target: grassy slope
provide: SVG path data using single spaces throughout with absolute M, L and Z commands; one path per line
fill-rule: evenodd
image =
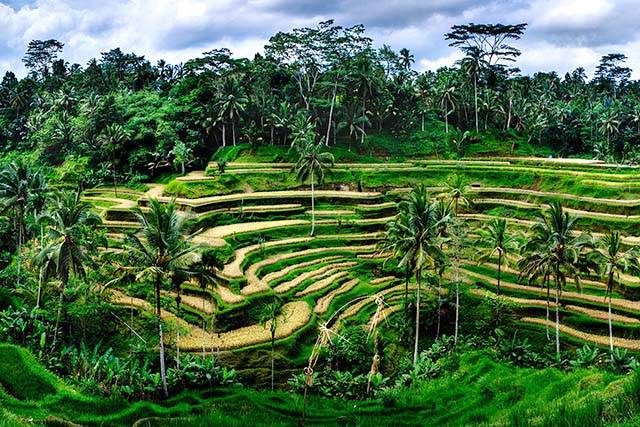
M 606 415 L 608 422 L 623 421 L 623 413 L 629 414 L 631 387 L 639 382 L 633 377 L 625 377 L 589 370 L 579 370 L 567 373 L 551 369 L 540 370 L 519 368 L 494 362 L 487 354 L 472 352 L 448 361 L 451 372 L 443 377 L 400 392 L 386 407 L 379 401 L 353 402 L 310 398 L 307 421 L 308 425 L 453 425 L 488 423 L 509 424 L 524 417 L 549 425 L 574 424 L 586 418 L 594 421 Z M 30 354 L 20 347 L 0 344 L 0 412 L 6 420 L 4 425 L 12 425 L 30 418 L 37 420 L 55 417 L 89 425 L 129 425 L 140 418 L 148 418 L 148 425 L 196 426 L 201 425 L 290 425 L 297 423 L 302 403 L 300 396 L 281 392 L 273 393 L 236 389 L 181 394 L 159 405 L 147 402 L 130 403 L 82 396 L 40 366 Z

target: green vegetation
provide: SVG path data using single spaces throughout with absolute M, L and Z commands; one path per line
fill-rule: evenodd
M 591 82 L 580 69 L 561 78 L 550 72 L 523 77 L 506 65 L 521 54 L 509 44 L 525 35 L 526 25 L 455 25 L 445 38 L 465 55 L 454 67 L 418 74 L 409 50 L 374 49 L 362 26 L 343 28 L 328 20 L 315 27 L 277 33 L 255 59 L 235 59 L 227 49 L 216 49 L 177 67 L 113 49 L 82 68 L 57 59 L 64 46 L 55 40 L 31 42 L 24 60 L 30 74 L 20 80 L 8 72 L 0 84 L 0 378 L 0 425 L 58 424 L 107 425 L 537 425 L 636 425 L 640 417 L 640 202 L 638 85 L 631 81 L 622 55 L 606 55 Z

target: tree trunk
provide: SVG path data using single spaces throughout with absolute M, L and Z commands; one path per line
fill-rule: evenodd
M 334 83 L 334 85 L 331 104 L 329 113 L 327 129 L 325 141 L 325 145 L 329 147 L 329 140 L 332 123 L 332 119 L 334 108 L 337 90 L 337 78 Z
M 156 314 L 157 324 L 159 336 L 159 347 L 160 367 L 160 371 L 164 395 L 165 397 L 169 396 L 168 392 L 166 375 L 165 358 L 164 346 L 163 337 L 163 332 L 161 318 L 161 305 L 160 292 L 161 282 L 159 274 L 156 278 L 155 290 L 156 296 Z
M 313 236 L 315 232 L 315 211 L 314 190 L 314 178 L 313 169 L 310 176 L 311 180 L 311 202 L 312 220 L 312 224 L 310 236 Z
M 501 267 L 502 257 L 502 253 L 500 250 L 498 253 L 498 265 L 497 284 L 497 295 L 500 295 L 501 274 Z
M 474 73 L 474 99 L 475 119 L 475 124 L 476 132 L 479 132 L 479 128 L 478 109 L 478 104 L 477 83 L 477 75 L 478 74 Z
M 448 135 L 448 111 L 446 107 L 445 108 L 444 114 L 445 122 L 445 131 Z
M 405 325 L 409 324 L 408 323 L 408 318 L 409 314 L 408 309 L 408 293 L 410 278 L 411 273 L 409 268 L 407 265 L 406 269 L 405 278 L 404 300 L 404 311 Z
M 442 280 L 442 276 L 443 272 L 441 271 L 440 270 L 438 277 L 438 301 L 437 318 L 437 322 L 436 341 L 439 337 L 441 325 L 441 307 L 442 303 L 441 294 Z
M 275 336 L 275 329 L 272 328 L 271 335 L 271 391 L 274 391 L 274 378 L 275 364 L 274 360 Z
M 236 141 L 235 126 L 235 122 L 232 118 L 231 122 L 232 130 L 232 138 L 233 146 L 236 146 Z
M 416 303 L 415 326 L 414 348 L 413 361 L 414 368 L 417 364 L 418 351 L 419 335 L 419 329 L 420 307 L 420 298 L 421 276 L 421 270 L 419 267 L 416 272 L 417 287 L 416 292 Z
M 61 285 L 59 301 L 59 306 L 57 312 L 54 334 L 53 344 L 52 346 L 55 350 L 56 346 L 59 333 L 59 327 L 62 317 L 63 313 L 64 301 L 64 296 L 68 282 L 68 272 L 63 271 L 61 275 Z
M 608 318 L 609 336 L 609 340 L 611 356 L 612 364 L 614 360 L 613 358 L 614 346 L 613 338 L 612 317 L 612 303 L 611 299 L 612 297 L 610 292 L 608 302 Z
M 114 195 L 117 199 L 118 198 L 117 189 L 117 178 L 116 174 L 115 157 L 115 153 L 113 153 L 112 164 L 113 179 L 114 191 Z
M 365 143 L 364 142 L 366 125 L 366 98 L 363 93 L 362 108 L 362 127 L 361 140 L 361 144 Z
M 225 147 L 226 147 L 226 126 L 224 122 L 222 124 L 222 146 Z
M 557 361 L 560 362 L 560 349 L 559 326 L 559 284 L 557 276 L 556 278 L 556 284 L 555 301 L 556 305 L 555 312 L 555 329 L 556 349 L 556 353 Z
M 424 112 L 422 112 L 421 115 L 421 131 L 423 132 L 425 131 L 425 127 Z
M 550 338 L 549 331 L 550 307 L 550 294 L 549 277 L 547 276 L 544 280 L 546 284 L 546 328 L 545 326 L 546 332 L 546 337 L 549 342 Z
M 202 357 L 204 360 L 206 353 L 205 346 L 206 326 L 206 322 L 205 311 L 206 301 L 205 297 L 206 293 L 206 289 L 203 289 L 202 300 L 202 314 L 203 312 L 202 321 Z
M 511 97 L 510 96 L 509 100 L 508 117 L 506 126 L 506 130 L 509 130 L 510 128 L 512 113 L 512 102 L 513 98 Z
M 459 326 L 459 271 L 458 266 L 454 267 L 455 275 L 454 279 L 456 283 L 456 292 L 455 315 L 455 319 L 454 340 L 454 345 L 457 345 Z

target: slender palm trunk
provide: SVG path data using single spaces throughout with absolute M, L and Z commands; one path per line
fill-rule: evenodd
M 406 269 L 405 278 L 404 300 L 404 311 L 405 325 L 409 324 L 408 323 L 409 316 L 408 305 L 408 294 L 410 278 L 411 272 L 409 267 L 407 265 Z
M 425 128 L 425 121 L 424 112 L 422 112 L 421 115 L 421 131 L 424 132 Z
M 222 146 L 225 147 L 226 147 L 226 125 L 223 121 L 222 126 Z
M 271 389 L 273 392 L 274 388 L 274 382 L 275 362 L 274 354 L 275 348 L 275 329 L 272 328 L 271 335 Z
M 364 142 L 365 135 L 366 121 L 366 107 L 365 109 L 366 103 L 366 98 L 363 94 L 362 107 L 362 127 L 361 140 L 361 144 L 365 143 Z
M 310 179 L 311 177 L 311 201 L 312 221 L 312 225 L 311 229 L 310 236 L 313 236 L 315 232 L 315 207 L 314 186 L 314 177 L 313 170 L 311 170 Z
M 329 113 L 327 129 L 325 140 L 325 145 L 329 147 L 329 140 L 332 123 L 332 120 L 335 103 L 337 90 L 337 78 L 334 83 L 334 85 L 331 104 Z
M 235 122 L 232 118 L 231 122 L 232 130 L 232 138 L 233 146 L 236 146 L 236 139 L 235 126 Z
M 202 357 L 204 360 L 206 353 L 205 347 L 206 325 L 206 320 L 205 311 L 206 301 L 205 297 L 206 293 L 206 289 L 203 290 L 202 299 L 202 314 L 203 312 L 202 319 Z
M 442 280 L 442 276 L 443 272 L 441 270 L 438 275 L 438 290 L 437 288 L 438 296 L 437 321 L 436 340 L 439 338 L 440 331 L 441 325 L 441 311 L 442 301 L 441 296 Z
M 176 323 L 176 346 L 175 344 L 176 352 L 176 366 L 179 371 L 180 368 L 180 330 L 179 325 L 180 324 Z M 178 294 L 176 300 L 177 306 L 176 315 L 178 319 L 180 316 L 180 290 L 178 290 Z
M 448 111 L 445 104 L 444 114 L 445 122 L 445 131 L 448 135 Z
M 418 268 L 416 272 L 416 279 L 417 283 L 416 294 L 416 302 L 415 325 L 414 350 L 413 358 L 413 362 L 414 368 L 417 364 L 418 351 L 419 337 L 419 330 L 420 308 L 420 299 L 421 277 L 421 268 Z
M 614 346 L 613 337 L 612 316 L 612 296 L 610 291 L 608 301 L 608 318 L 609 336 L 609 340 L 611 356 L 611 360 L 613 363 L 613 358 Z
M 555 312 L 555 329 L 556 349 L 556 353 L 557 361 L 560 362 L 560 348 L 559 325 L 559 288 L 560 288 L 558 279 L 556 276 L 555 305 L 556 303 Z
M 477 82 L 477 76 L 475 72 L 474 74 L 474 96 L 475 122 L 475 126 L 476 132 L 479 132 L 479 128 L 478 109 L 478 103 Z
M 454 268 L 455 279 L 456 285 L 456 292 L 455 315 L 455 319 L 454 340 L 454 345 L 457 345 L 459 326 L 459 307 L 460 303 L 459 296 L 459 270 L 456 264 Z
M 114 194 L 116 198 L 118 197 L 117 190 L 117 179 L 115 161 L 116 154 L 115 151 L 115 147 L 113 147 L 112 150 L 112 164 L 113 180 L 114 190 Z
M 155 290 L 156 296 L 156 314 L 157 324 L 159 336 L 159 349 L 160 367 L 160 371 L 164 395 L 168 398 L 168 392 L 166 375 L 165 358 L 164 344 L 163 335 L 163 331 L 161 319 L 161 305 L 160 292 L 161 282 L 159 274 L 156 278 Z
M 61 275 L 61 287 L 60 291 L 59 304 L 57 312 L 54 333 L 53 345 L 52 346 L 55 350 L 57 342 L 59 333 L 59 326 L 63 315 L 64 303 L 64 297 L 66 289 L 68 282 L 68 272 L 63 271 Z
M 549 278 L 547 275 L 544 280 L 545 280 L 546 286 L 546 321 L 545 325 L 546 333 L 546 337 L 549 342 L 550 338 L 549 330 L 550 308 L 550 287 Z
M 497 295 L 500 295 L 501 275 L 501 274 L 502 252 L 500 250 L 498 253 L 498 264 L 497 283 Z

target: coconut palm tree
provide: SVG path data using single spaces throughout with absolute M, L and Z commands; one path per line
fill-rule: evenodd
M 202 253 L 199 261 L 190 266 L 191 274 L 192 278 L 199 284 L 202 291 L 202 332 L 202 355 L 204 358 L 206 350 L 205 347 L 206 323 L 207 320 L 205 314 L 207 290 L 208 285 L 213 283 L 214 285 L 218 280 L 217 273 L 222 269 L 224 265 L 222 261 L 214 251 L 206 251 Z M 213 320 L 216 313 L 212 313 L 211 318 L 213 327 Z M 212 296 L 213 302 L 215 300 Z
M 402 201 L 399 206 L 400 217 L 405 216 L 405 220 L 397 223 L 396 227 L 402 228 L 399 232 L 399 239 L 396 245 L 403 255 L 399 263 L 400 268 L 409 265 L 413 268 L 417 282 L 416 293 L 416 304 L 415 327 L 413 362 L 415 367 L 417 361 L 419 337 L 420 313 L 420 302 L 422 278 L 424 269 L 435 266 L 435 259 L 441 257 L 441 253 L 437 236 L 437 222 L 434 210 L 434 203 L 432 203 L 424 185 L 420 184 L 411 191 L 408 200 Z
M 128 245 L 132 259 L 132 265 L 139 270 L 136 276 L 138 280 L 149 276 L 154 281 L 155 311 L 159 340 L 160 372 L 165 396 L 168 396 L 165 365 L 163 332 L 161 318 L 162 311 L 160 294 L 163 283 L 181 269 L 194 262 L 191 258 L 196 248 L 189 243 L 194 235 L 184 236 L 183 219 L 178 215 L 174 202 L 165 205 L 152 198 L 149 202 L 149 211 L 145 213 L 138 207 L 133 211 L 141 227 L 140 236 L 132 235 L 128 237 Z
M 308 180 L 310 182 L 311 190 L 312 225 L 310 235 L 313 236 L 315 232 L 315 200 L 314 185 L 316 181 L 320 186 L 324 181 L 326 172 L 335 164 L 334 156 L 330 153 L 322 151 L 323 147 L 322 143 L 317 144 L 311 139 L 300 140 L 296 145 L 299 154 L 299 158 L 293 169 L 299 182 L 303 183 Z
M 406 209 L 400 211 L 396 217 L 387 223 L 384 237 L 380 243 L 380 253 L 388 253 L 387 260 L 394 258 L 399 264 L 406 254 L 407 246 L 411 241 L 408 237 L 408 232 L 410 228 L 409 221 L 409 217 Z M 408 298 L 409 284 L 413 271 L 413 266 L 409 260 L 404 264 L 405 281 L 405 285 L 403 302 L 404 306 L 404 324 L 408 326 L 409 320 L 409 307 Z
M 537 273 L 539 277 L 547 273 L 554 280 L 555 288 L 555 322 L 556 354 L 559 362 L 560 359 L 559 320 L 559 295 L 566 284 L 567 278 L 573 278 L 577 287 L 581 287 L 580 276 L 581 272 L 588 270 L 589 264 L 584 250 L 591 246 L 591 237 L 583 233 L 576 236 L 576 226 L 578 219 L 563 211 L 561 203 L 553 202 L 548 211 L 542 214 L 532 228 L 533 240 L 538 242 L 537 255 L 539 267 Z
M 460 205 L 461 206 L 467 206 L 471 205 L 470 187 L 469 187 L 465 179 L 462 175 L 454 174 L 445 182 L 446 194 L 449 200 L 453 205 L 455 215 L 458 215 Z
M 461 68 L 469 79 L 473 81 L 474 97 L 475 130 L 479 133 L 478 104 L 478 78 L 483 66 L 487 65 L 483 58 L 482 50 L 476 47 L 474 47 L 467 50 L 467 56 L 460 61 Z
M 454 84 L 447 81 L 443 85 L 440 89 L 440 93 L 439 97 L 440 101 L 440 107 L 442 108 L 445 121 L 445 132 L 448 133 L 449 131 L 449 122 L 448 118 L 451 113 L 455 111 L 456 107 L 456 96 L 455 94 L 456 88 Z
M 222 131 L 223 146 L 226 146 L 226 120 L 230 122 L 232 130 L 232 140 L 234 147 L 236 144 L 236 129 L 235 124 L 239 114 L 245 110 L 249 100 L 243 87 L 236 77 L 226 77 L 219 88 L 220 95 L 217 104 L 219 115 L 219 119 L 222 123 L 223 128 Z
M 518 246 L 514 236 L 509 234 L 507 227 L 507 223 L 505 219 L 494 219 L 483 228 L 479 230 L 480 236 L 478 243 L 480 250 L 478 260 L 479 263 L 483 263 L 493 258 L 497 255 L 497 264 L 498 268 L 497 279 L 497 294 L 500 295 L 501 273 L 503 265 L 507 264 L 507 259 L 508 255 L 515 251 Z
M 65 295 L 70 276 L 75 275 L 81 277 L 85 277 L 85 267 L 90 261 L 90 256 L 96 249 L 96 244 L 94 227 L 100 224 L 101 220 L 99 216 L 92 211 L 90 205 L 80 201 L 79 193 L 62 192 L 58 194 L 54 200 L 52 209 L 41 217 L 41 221 L 47 225 L 47 243 L 36 257 L 36 263 L 40 268 L 40 281 L 45 282 L 56 276 L 60 281 L 60 294 L 54 334 L 53 346 L 56 346 L 59 330 L 59 325 L 63 315 L 65 304 Z
M 98 138 L 99 144 L 109 150 L 111 155 L 111 167 L 113 176 L 114 194 L 116 198 L 118 197 L 117 190 L 116 154 L 120 145 L 121 145 L 129 139 L 129 133 L 119 124 L 111 124 L 105 128 Z
M 605 116 L 603 118 L 599 128 L 600 133 L 607 138 L 607 144 L 609 152 L 613 151 L 612 150 L 611 143 L 611 137 L 619 134 L 620 119 L 619 121 L 618 117 L 617 112 L 612 110 Z
M 42 197 L 46 195 L 47 189 L 46 180 L 40 171 L 32 168 L 20 160 L 8 164 L 0 173 L 0 202 L 3 210 L 9 210 L 13 211 L 15 224 L 17 231 L 18 264 L 17 279 L 17 284 L 20 283 L 21 256 L 22 247 L 26 239 L 26 234 L 25 217 L 30 206 L 36 204 L 40 204 Z
M 602 239 L 598 248 L 592 253 L 596 258 L 595 260 L 600 267 L 600 271 L 607 284 L 608 310 L 609 341 L 612 360 L 613 361 L 614 344 L 613 339 L 612 314 L 611 304 L 613 291 L 621 273 L 632 271 L 638 272 L 640 264 L 640 259 L 638 255 L 638 248 L 634 247 L 623 250 L 620 236 L 618 232 L 611 232 Z
M 448 261 L 444 255 L 444 244 L 448 237 L 448 227 L 455 215 L 451 210 L 450 204 L 440 200 L 434 202 L 433 208 L 435 221 L 436 235 L 440 240 L 440 246 L 441 256 L 434 259 L 438 280 L 438 286 L 437 291 L 438 297 L 437 322 L 436 339 L 439 337 L 441 322 L 442 298 L 441 293 L 444 273 L 447 266 Z
M 264 328 L 268 328 L 270 333 L 271 351 L 271 390 L 274 390 L 275 355 L 275 336 L 284 312 L 284 303 L 280 298 L 274 297 L 270 302 L 264 305 L 260 314 L 260 323 Z
M 399 52 L 400 62 L 403 68 L 407 71 L 411 69 L 411 64 L 415 62 L 415 60 L 414 55 L 410 53 L 410 51 L 406 48 L 402 48 Z

